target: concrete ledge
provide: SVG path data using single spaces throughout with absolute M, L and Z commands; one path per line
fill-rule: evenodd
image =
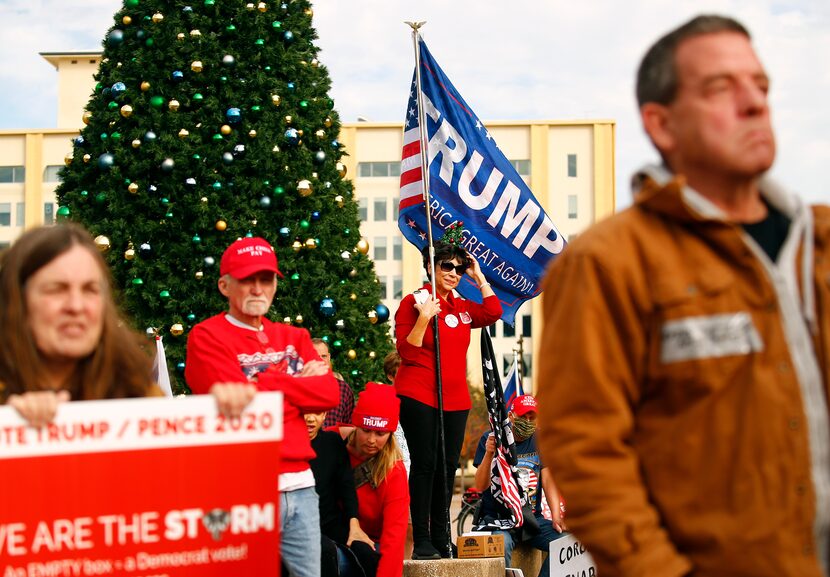
M 403 577 L 465 577 L 469 576 L 482 577 L 504 577 L 505 572 L 504 557 L 497 558 L 465 559 L 445 559 L 420 561 L 404 560 Z
M 532 547 L 526 543 L 521 543 L 514 547 L 511 559 L 511 567 L 521 569 L 525 577 L 535 577 L 539 574 L 543 561 L 546 560 L 546 555 L 541 551 Z

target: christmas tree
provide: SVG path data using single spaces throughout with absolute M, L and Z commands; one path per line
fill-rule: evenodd
M 329 94 L 330 82 L 326 68 L 318 62 L 310 2 L 303 0 L 252 3 L 239 0 L 126 0 L 106 38 L 96 86 L 84 113 L 85 127 L 75 140 L 58 188 L 58 218 L 79 221 L 91 231 L 112 269 L 124 309 L 138 330 L 163 336 L 175 389 L 182 390 L 188 328 L 228 307 L 216 287 L 221 253 L 235 238 L 260 235 L 274 245 L 283 274 L 269 318 L 300 326 L 327 340 L 337 368 L 354 386 L 383 378 L 382 359 L 391 348 L 387 322 L 390 311 L 380 303 L 380 289 L 366 241 L 360 237 L 357 205 L 341 159 L 345 152 L 337 139 L 340 123 Z

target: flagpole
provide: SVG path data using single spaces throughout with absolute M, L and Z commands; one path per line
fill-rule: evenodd
M 430 277 L 432 289 L 432 298 L 437 300 L 435 260 L 435 252 L 430 211 L 430 197 L 428 163 L 428 147 L 425 110 L 422 88 L 419 41 L 420 35 L 418 30 L 427 22 L 406 22 L 412 29 L 412 35 L 415 54 L 416 85 L 418 109 L 419 134 L 421 153 L 421 166 L 424 203 L 426 215 Z M 449 480 L 446 464 L 446 455 L 441 364 L 439 332 L 439 318 L 436 314 L 433 319 L 436 389 L 437 390 L 439 447 L 439 464 L 442 470 L 443 484 L 442 498 L 447 523 L 445 528 L 447 536 L 446 551 L 448 558 L 452 558 L 450 515 L 450 500 L 447 495 L 447 490 Z

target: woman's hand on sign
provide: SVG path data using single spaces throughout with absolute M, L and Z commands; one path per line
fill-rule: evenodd
M 41 391 L 27 392 L 20 395 L 13 394 L 8 397 L 7 404 L 15 408 L 23 419 L 32 427 L 40 428 L 52 422 L 56 415 L 59 404 L 70 400 L 70 393 L 64 389 L 59 391 Z
M 420 317 L 427 320 L 431 319 L 440 312 L 440 301 L 437 299 L 430 299 L 421 304 L 415 303 L 414 307 L 418 312 Z
M 247 406 L 255 397 L 257 390 L 255 386 L 250 384 L 236 383 L 217 383 L 212 386 L 210 392 L 216 400 L 218 412 L 228 418 L 235 418 L 239 417 Z

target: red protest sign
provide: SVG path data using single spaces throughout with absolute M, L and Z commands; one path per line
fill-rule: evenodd
M 279 575 L 278 501 L 279 445 L 282 434 L 282 394 L 260 393 L 239 420 L 218 417 L 212 397 L 77 402 L 61 405 L 55 423 L 38 431 L 26 426 L 11 408 L 0 406 L 0 476 L 3 480 L 3 496 L 0 500 L 0 577 L 79 577 L 109 575 L 144 577 L 200 577 L 234 575 Z

